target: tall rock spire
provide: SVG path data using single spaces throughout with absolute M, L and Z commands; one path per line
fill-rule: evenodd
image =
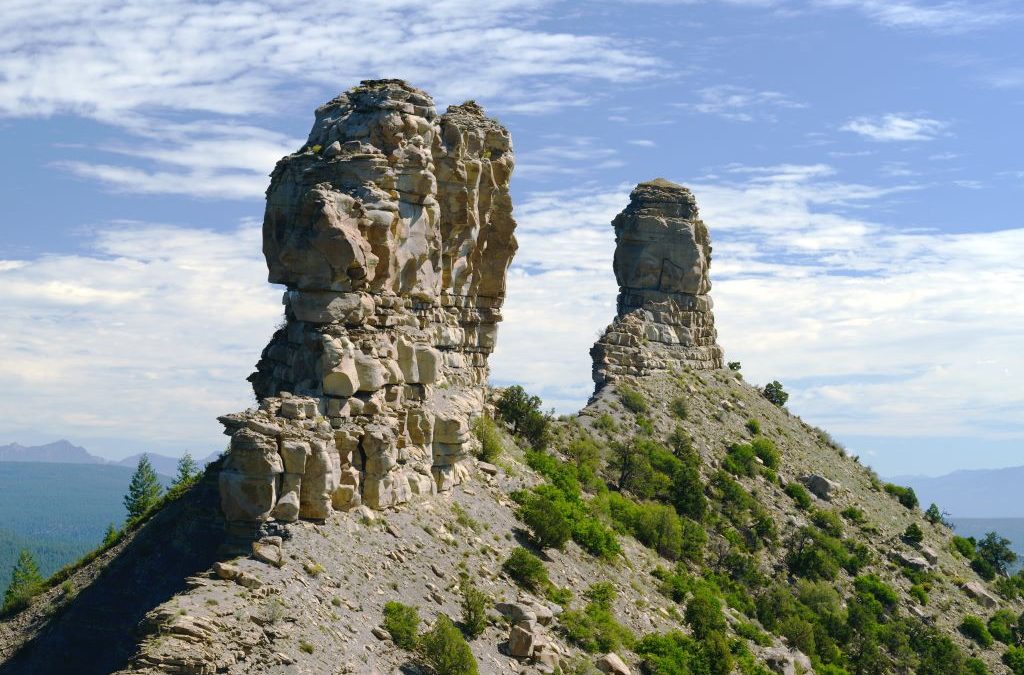
M 685 366 L 702 369 L 720 368 L 723 364 L 723 352 L 716 342 L 709 276 L 711 248 L 708 230 L 699 217 L 695 198 L 687 188 L 660 178 L 639 184 L 631 193 L 629 205 L 612 221 L 616 236 L 614 270 L 619 287 L 616 318 L 591 349 L 594 381 L 598 389 L 622 376 L 639 376 Z
M 509 132 L 471 101 L 438 115 L 428 94 L 399 80 L 366 81 L 320 107 L 305 146 L 277 162 L 268 191 L 262 241 L 271 283 L 284 284 L 285 321 L 264 350 L 251 381 L 261 409 L 221 418 L 233 440 L 222 474 L 222 503 L 229 521 L 256 523 L 267 518 L 324 517 L 332 510 L 364 504 L 379 509 L 451 487 L 463 478 L 474 441 L 469 424 L 484 408 L 488 356 L 494 349 L 508 266 L 517 248 L 508 187 L 514 163 Z

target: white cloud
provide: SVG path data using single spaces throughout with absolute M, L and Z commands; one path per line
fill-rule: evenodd
M 773 91 L 760 91 L 733 85 L 719 85 L 698 90 L 698 102 L 678 103 L 677 107 L 705 114 L 716 115 L 733 121 L 750 122 L 759 119 L 773 121 L 775 117 L 774 110 L 804 108 L 804 104 L 793 101 L 781 93 Z
M 948 126 L 946 122 L 924 117 L 910 117 L 905 115 L 889 113 L 879 117 L 858 117 L 850 120 L 842 126 L 841 130 L 856 133 L 871 140 L 884 142 L 899 141 L 928 141 L 937 138 Z
M 641 147 L 657 147 L 655 141 L 647 139 L 634 139 L 628 141 L 629 144 L 634 145 Z
M 1006 2 L 998 2 L 951 0 L 928 4 L 903 0 L 812 0 L 818 6 L 830 8 L 853 8 L 882 25 L 893 28 L 930 30 L 941 33 L 960 33 L 1003 25 L 1021 18 L 1020 9 Z
M 548 174 L 576 175 L 594 171 L 619 167 L 625 163 L 618 157 L 618 150 L 606 145 L 598 138 L 582 136 L 549 136 L 544 139 L 551 144 L 535 148 L 517 148 L 516 172 L 518 176 L 530 176 Z
M 272 0 L 223 0 L 213 3 L 177 0 L 155 3 L 144 0 L 51 1 L 7 0 L 0 16 L 0 117 L 29 117 L 70 114 L 110 123 L 141 139 L 115 151 L 133 156 L 135 162 L 69 159 L 58 166 L 121 191 L 236 197 L 259 195 L 265 186 L 258 184 L 285 150 L 295 150 L 295 141 L 259 127 L 267 118 L 294 111 L 298 99 L 304 110 L 368 77 L 401 77 L 433 93 L 440 107 L 474 97 L 492 112 L 540 112 L 592 102 L 596 89 L 587 82 L 631 83 L 653 72 L 661 61 L 620 38 L 538 30 L 535 17 L 551 2 L 547 0 L 500 0 L 496 2 L 385 0 L 317 5 Z M 177 121 L 183 114 L 205 118 L 187 125 Z
M 7 355 L 0 362 L 0 410 L 23 411 L 0 418 L 0 436 L 12 439 L 52 440 L 63 435 L 96 450 L 124 454 L 145 450 L 182 451 L 189 448 L 207 453 L 217 448 L 220 430 L 215 415 L 250 406 L 252 394 L 245 380 L 281 314 L 280 292 L 267 285 L 265 265 L 260 254 L 260 227 L 252 222 L 232 231 L 217 232 L 144 223 L 122 223 L 96 231 L 89 252 L 77 255 L 48 255 L 28 261 L 9 261 L 0 267 L 0 295 L 5 309 L 0 315 L 0 339 Z

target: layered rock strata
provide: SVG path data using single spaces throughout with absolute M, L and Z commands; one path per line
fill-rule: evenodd
M 614 270 L 619 287 L 616 318 L 591 349 L 593 376 L 597 389 L 624 376 L 643 376 L 682 367 L 713 369 L 723 366 L 723 352 L 716 342 L 709 275 L 711 248 L 708 230 L 699 217 L 696 201 L 688 188 L 661 179 L 638 184 L 631 194 L 629 205 L 612 221 L 616 236 Z
M 509 132 L 471 101 L 438 115 L 428 94 L 398 80 L 366 81 L 317 109 L 313 128 L 303 149 L 280 160 L 272 174 L 263 229 L 263 247 L 271 282 L 284 285 L 285 324 L 273 335 L 250 379 L 261 409 L 223 418 L 232 440 L 223 481 L 226 512 L 230 518 L 321 518 L 333 508 L 349 508 L 361 504 L 380 509 L 410 500 L 414 495 L 446 490 L 463 479 L 474 442 L 470 422 L 484 407 L 488 355 L 493 352 L 509 264 L 517 247 L 508 186 L 514 163 Z M 264 457 L 251 467 L 263 479 L 273 474 L 274 505 L 247 489 L 250 469 L 235 453 Z M 295 447 L 307 452 L 304 466 Z M 306 490 L 311 470 L 316 486 Z

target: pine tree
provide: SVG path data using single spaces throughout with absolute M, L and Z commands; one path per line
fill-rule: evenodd
M 195 461 L 191 454 L 186 452 L 179 460 L 177 466 L 177 475 L 173 484 L 174 487 L 189 485 L 198 476 L 200 472 L 198 465 Z
M 123 502 L 127 512 L 129 521 L 141 516 L 155 504 L 161 493 L 162 489 L 155 472 L 145 453 L 140 459 L 131 480 L 128 491 Z
M 41 590 L 44 580 L 39 571 L 36 561 L 29 551 L 22 549 L 18 561 L 12 572 L 10 584 L 4 596 L 3 612 L 14 611 L 26 607 L 32 597 Z

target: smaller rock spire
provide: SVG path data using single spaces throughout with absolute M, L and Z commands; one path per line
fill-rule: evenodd
M 723 352 L 716 342 L 709 276 L 711 249 L 709 231 L 699 217 L 696 201 L 689 189 L 661 178 L 638 184 L 631 194 L 629 205 L 612 220 L 616 235 L 614 270 L 619 287 L 616 318 L 591 350 L 594 380 L 598 389 L 622 376 L 641 376 L 682 366 L 704 369 L 723 367 Z

